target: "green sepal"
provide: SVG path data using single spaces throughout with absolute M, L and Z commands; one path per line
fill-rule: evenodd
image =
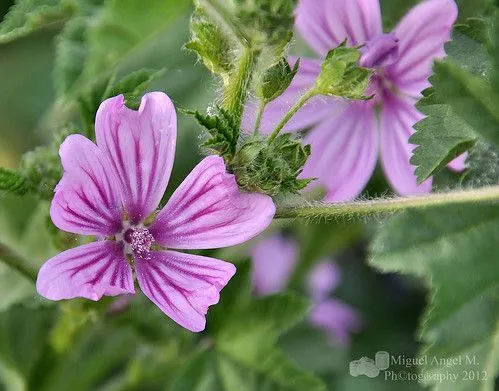
M 365 100 L 371 98 L 364 95 L 369 83 L 372 71 L 357 65 L 360 57 L 360 51 L 356 48 L 346 47 L 346 42 L 343 43 L 328 53 L 321 67 L 321 71 L 315 82 L 315 89 L 317 94 L 335 96 L 351 99 L 360 100 Z
M 4 191 L 18 195 L 23 195 L 27 192 L 28 188 L 25 176 L 17 172 L 6 168 L 0 167 L 0 191 L 4 192 Z
M 256 96 L 266 104 L 274 100 L 283 94 L 290 85 L 298 71 L 300 63 L 300 59 L 297 60 L 292 69 L 291 67 L 285 58 L 281 58 L 279 62 L 275 64 L 265 71 L 259 84 L 256 89 Z

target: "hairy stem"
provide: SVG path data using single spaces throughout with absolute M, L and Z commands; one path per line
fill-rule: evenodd
M 315 89 L 311 89 L 305 93 L 283 118 L 276 127 L 270 136 L 268 140 L 270 142 L 276 138 L 285 126 L 291 119 L 307 102 L 311 98 L 316 95 Z
M 260 127 L 263 115 L 266 105 L 267 105 L 265 101 L 261 100 L 259 104 L 256 117 L 254 128 L 254 135 L 258 134 L 259 132 Z
M 402 198 L 384 199 L 343 203 L 324 203 L 320 202 L 298 205 L 288 205 L 278 208 L 275 218 L 305 218 L 310 219 L 364 217 L 386 213 L 391 213 L 408 209 L 422 209 L 434 206 L 441 206 L 455 204 L 477 203 L 484 202 L 499 202 L 499 186 L 495 186 L 478 189 L 465 190 L 447 193 L 439 193 L 421 196 Z
M 37 273 L 36 269 L 26 260 L 7 246 L 4 244 L 0 243 L 0 262 L 2 262 L 19 272 L 32 281 L 36 281 Z
M 239 61 L 224 90 L 223 99 L 223 107 L 231 113 L 240 121 L 246 101 L 248 95 L 249 85 L 251 81 L 256 63 L 256 56 L 254 51 L 250 48 L 243 48 Z

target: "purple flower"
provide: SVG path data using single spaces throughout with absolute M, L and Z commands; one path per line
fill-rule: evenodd
M 209 156 L 197 165 L 175 192 L 162 210 L 154 214 L 165 191 L 173 165 L 176 140 L 176 111 L 171 101 L 164 93 L 154 92 L 144 96 L 138 111 L 128 110 L 121 95 L 107 100 L 101 104 L 96 117 L 96 145 L 81 135 L 68 136 L 59 150 L 65 173 L 56 188 L 50 211 L 53 222 L 59 229 L 77 234 L 98 236 L 101 240 L 65 251 L 46 262 L 38 274 L 37 291 L 47 299 L 57 300 L 81 297 L 96 301 L 104 295 L 109 296 L 134 293 L 133 269 L 143 293 L 172 319 L 187 329 L 197 332 L 205 328 L 207 308 L 219 301 L 219 293 L 236 271 L 234 265 L 216 259 L 174 251 L 169 249 L 202 249 L 223 247 L 242 243 L 262 232 L 271 222 L 276 209 L 270 197 L 260 194 L 240 193 L 233 175 L 227 174 L 223 159 L 217 156 Z
M 307 277 L 307 291 L 315 304 L 309 315 L 309 320 L 311 324 L 325 331 L 330 337 L 333 342 L 346 346 L 350 340 L 350 333 L 358 331 L 361 324 L 359 315 L 354 309 L 338 300 L 329 298 L 330 294 L 335 290 L 341 279 L 340 272 L 335 264 L 329 261 L 325 261 L 316 265 Z M 253 282 L 256 293 L 260 295 L 274 294 L 285 289 L 298 261 L 298 246 L 296 242 L 280 235 L 275 235 L 262 241 L 253 247 L 252 251 L 253 269 Z
M 416 109 L 415 104 L 421 96 L 421 91 L 430 86 L 429 79 L 433 61 L 444 56 L 444 43 L 450 39 L 450 32 L 457 15 L 457 7 L 454 0 L 427 0 L 415 7 L 405 16 L 392 33 L 383 34 L 378 0 L 300 0 L 296 13 L 296 27 L 308 44 L 322 57 L 345 40 L 352 46 L 363 45 L 360 65 L 371 68 L 375 71 L 367 94 L 375 95 L 373 100 L 362 102 L 347 102 L 328 97 L 316 97 L 301 109 L 289 123 L 284 130 L 293 131 L 312 128 L 304 141 L 312 145 L 312 154 L 303 172 L 303 177 L 318 177 L 318 183 L 327 189 L 327 201 L 346 201 L 354 198 L 362 191 L 372 174 L 379 154 L 383 168 L 392 187 L 401 195 L 411 195 L 431 191 L 431 179 L 418 186 L 414 172 L 414 168 L 409 162 L 414 147 L 408 141 L 413 132 L 413 125 L 422 119 L 423 115 Z M 263 116 L 262 131 L 269 132 L 304 92 L 312 86 L 320 70 L 321 61 L 312 59 L 302 59 L 300 69 L 291 85 L 283 95 L 268 106 Z M 250 121 L 254 118 L 255 106 L 250 104 L 245 113 L 245 126 L 251 129 Z M 461 156 L 449 165 L 455 170 L 463 170 L 465 156 Z

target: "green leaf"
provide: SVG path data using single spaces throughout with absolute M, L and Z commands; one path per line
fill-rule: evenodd
M 97 83 L 105 83 L 106 79 L 129 60 L 133 55 L 135 51 L 144 46 L 164 31 L 179 14 L 187 8 L 188 0 L 152 0 L 147 2 L 147 7 L 134 0 L 110 0 L 101 5 L 98 0 L 93 4 L 88 0 L 88 4 L 82 7 L 77 16 L 67 25 L 58 42 L 55 75 L 55 79 L 58 95 L 74 98 L 79 96 L 84 91 L 88 91 Z
M 321 71 L 315 82 L 315 89 L 317 94 L 343 97 L 345 98 L 363 100 L 368 99 L 365 94 L 371 75 L 371 71 L 366 68 L 359 67 L 357 64 L 360 57 L 360 51 L 355 48 L 346 47 L 345 42 L 328 53 L 321 67 Z
M 470 149 L 476 142 L 477 136 L 473 129 L 466 123 L 454 112 L 450 106 L 442 104 L 433 104 L 431 97 L 422 99 L 418 104 L 418 109 L 427 117 L 415 125 L 416 132 L 410 139 L 410 143 L 418 145 L 413 152 L 410 162 L 417 167 L 415 173 L 420 184 L 441 169 L 462 153 Z
M 451 62 L 436 62 L 434 69 L 436 76 L 436 80 L 434 81 L 435 93 L 439 99 L 449 104 L 453 109 L 457 113 L 480 135 L 499 146 L 499 114 L 496 109 L 496 104 L 498 97 L 486 82 L 482 78 L 474 77 Z
M 70 18 L 77 8 L 77 2 L 74 0 L 18 0 L 16 4 L 10 9 L 4 20 L 0 25 L 0 44 L 10 42 L 27 35 L 37 30 L 52 24 L 63 22 Z
M 234 60 L 234 56 L 235 44 L 223 29 L 210 21 L 203 8 L 198 5 L 193 15 L 191 22 L 191 30 L 192 36 L 191 41 L 184 46 L 190 50 L 196 52 L 207 68 L 213 73 L 221 75 L 225 80 L 232 69 L 232 64 Z
M 465 187 L 477 188 L 499 184 L 499 148 L 482 141 L 479 141 L 474 148 L 470 151 L 469 156 L 466 162 L 469 169 L 465 174 L 462 181 Z
M 0 167 L 0 191 L 4 191 L 12 193 L 19 195 L 25 194 L 27 190 L 26 180 L 24 176 L 16 172 L 6 168 Z
M 470 18 L 466 20 L 466 24 L 460 24 L 455 26 L 452 33 L 452 40 L 445 45 L 445 49 L 448 57 L 462 68 L 471 74 L 488 80 L 493 70 L 492 60 L 489 54 L 489 49 L 491 45 L 490 28 L 490 24 L 485 20 L 481 18 Z
M 499 368 L 499 314 L 499 266 L 496 259 L 499 249 L 499 210 L 496 205 L 474 205 L 435 208 L 422 211 L 412 211 L 396 216 L 383 225 L 375 238 L 371 248 L 370 263 L 384 272 L 409 274 L 424 278 L 430 286 L 430 302 L 423 319 L 419 335 L 424 344 L 422 355 L 447 359 L 463 357 L 462 364 L 449 367 L 434 365 L 429 359 L 427 367 L 421 368 L 428 373 L 459 373 L 463 370 L 487 371 L 487 380 L 479 383 L 462 381 L 452 385 L 452 390 L 494 390 L 494 380 Z M 435 390 L 447 390 L 445 384 L 432 384 Z M 476 358 L 476 365 L 467 364 L 465 357 Z
M 208 139 L 201 146 L 208 148 L 224 158 L 227 161 L 231 161 L 235 154 L 240 132 L 238 122 L 226 109 L 216 106 L 214 114 L 203 115 L 198 112 L 188 112 L 189 114 L 193 114 L 199 124 L 208 131 L 209 135 Z
M 267 104 L 283 94 L 286 89 L 288 88 L 298 71 L 300 60 L 298 59 L 292 69 L 286 58 L 281 58 L 279 62 L 275 64 L 264 72 L 260 82 L 256 88 L 256 95 L 266 104 Z

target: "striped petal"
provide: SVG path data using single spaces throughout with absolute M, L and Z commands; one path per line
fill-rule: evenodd
M 97 113 L 96 120 L 96 137 L 98 147 L 107 153 L 117 174 L 121 188 L 125 209 L 132 223 L 136 224 L 149 216 L 157 207 L 166 190 L 173 164 L 176 140 L 176 113 L 173 104 L 166 94 L 159 92 L 154 92 L 145 95 L 142 99 L 139 110 L 135 111 L 126 107 L 122 95 L 107 100 L 102 103 Z
M 431 192 L 432 186 L 431 178 L 418 186 L 415 174 L 415 167 L 409 163 L 413 151 L 416 146 L 409 143 L 409 138 L 414 132 L 413 125 L 425 117 L 415 108 L 415 103 L 406 99 L 390 94 L 386 94 L 380 122 L 381 132 L 381 159 L 384 171 L 393 189 L 399 194 L 405 196 L 421 194 Z
M 225 164 L 222 158 L 218 156 L 209 156 L 198 164 L 174 193 L 167 204 L 159 214 L 149 230 L 159 244 L 169 248 L 182 249 L 204 249 L 226 247 L 242 243 L 256 236 L 268 227 L 272 221 L 275 211 L 275 205 L 269 196 L 257 193 L 242 193 L 239 189 L 234 176 L 226 172 Z
M 369 180 L 376 165 L 378 146 L 378 139 L 376 125 L 375 113 L 371 102 L 354 102 L 340 115 L 326 121 L 311 131 L 309 135 L 305 138 L 305 142 L 312 145 L 312 153 L 301 176 L 307 178 L 318 178 L 317 184 L 324 186 L 327 190 L 327 200 L 336 202 L 351 200 L 360 194 Z
M 117 233 L 121 228 L 122 212 L 120 186 L 109 161 L 106 155 L 99 150 L 91 141 L 80 135 L 70 135 L 63 143 L 60 148 L 60 154 L 64 172 L 63 177 L 55 189 L 55 195 L 51 204 L 50 215 L 55 225 L 62 230 L 78 234 L 111 236 Z
M 319 60 L 303 58 L 300 62 L 299 70 L 288 89 L 279 97 L 267 105 L 262 118 L 260 129 L 261 133 L 270 133 L 276 126 L 284 116 L 306 91 L 312 87 L 320 71 L 321 65 Z M 296 113 L 284 128 L 285 131 L 291 132 L 303 130 L 317 124 L 343 107 L 339 100 L 330 97 L 322 96 L 318 96 L 313 98 Z M 243 118 L 243 129 L 248 132 L 252 132 L 256 118 L 257 106 L 257 102 L 250 102 L 246 107 Z M 289 63 L 294 64 L 297 59 L 292 57 Z
M 209 306 L 219 302 L 219 293 L 235 273 L 236 269 L 233 264 L 207 257 L 170 251 L 162 251 L 160 252 L 151 252 L 147 259 L 137 257 L 135 261 L 138 282 L 144 294 L 166 314 L 177 323 L 191 331 L 198 332 L 204 330 L 206 322 L 205 317 Z
M 38 275 L 36 286 L 39 294 L 50 300 L 59 300 L 80 297 L 96 301 L 103 296 L 112 296 L 135 293 L 133 281 L 132 271 L 125 259 L 122 247 L 117 242 L 107 241 L 98 241 L 65 251 L 46 262 L 41 268 Z
M 316 52 L 322 56 L 326 55 L 328 51 L 336 47 L 346 39 L 349 45 L 354 46 L 363 44 L 382 32 L 379 0 L 300 0 L 296 12 L 296 27 L 307 42 Z
M 444 44 L 449 40 L 453 24 L 457 18 L 458 10 L 454 0 L 427 0 L 412 9 L 402 20 L 394 31 L 399 41 L 399 57 L 398 61 L 386 68 L 387 75 L 396 85 L 406 93 L 418 97 L 422 91 L 430 86 L 428 79 L 432 72 L 432 65 L 434 60 L 445 56 Z

